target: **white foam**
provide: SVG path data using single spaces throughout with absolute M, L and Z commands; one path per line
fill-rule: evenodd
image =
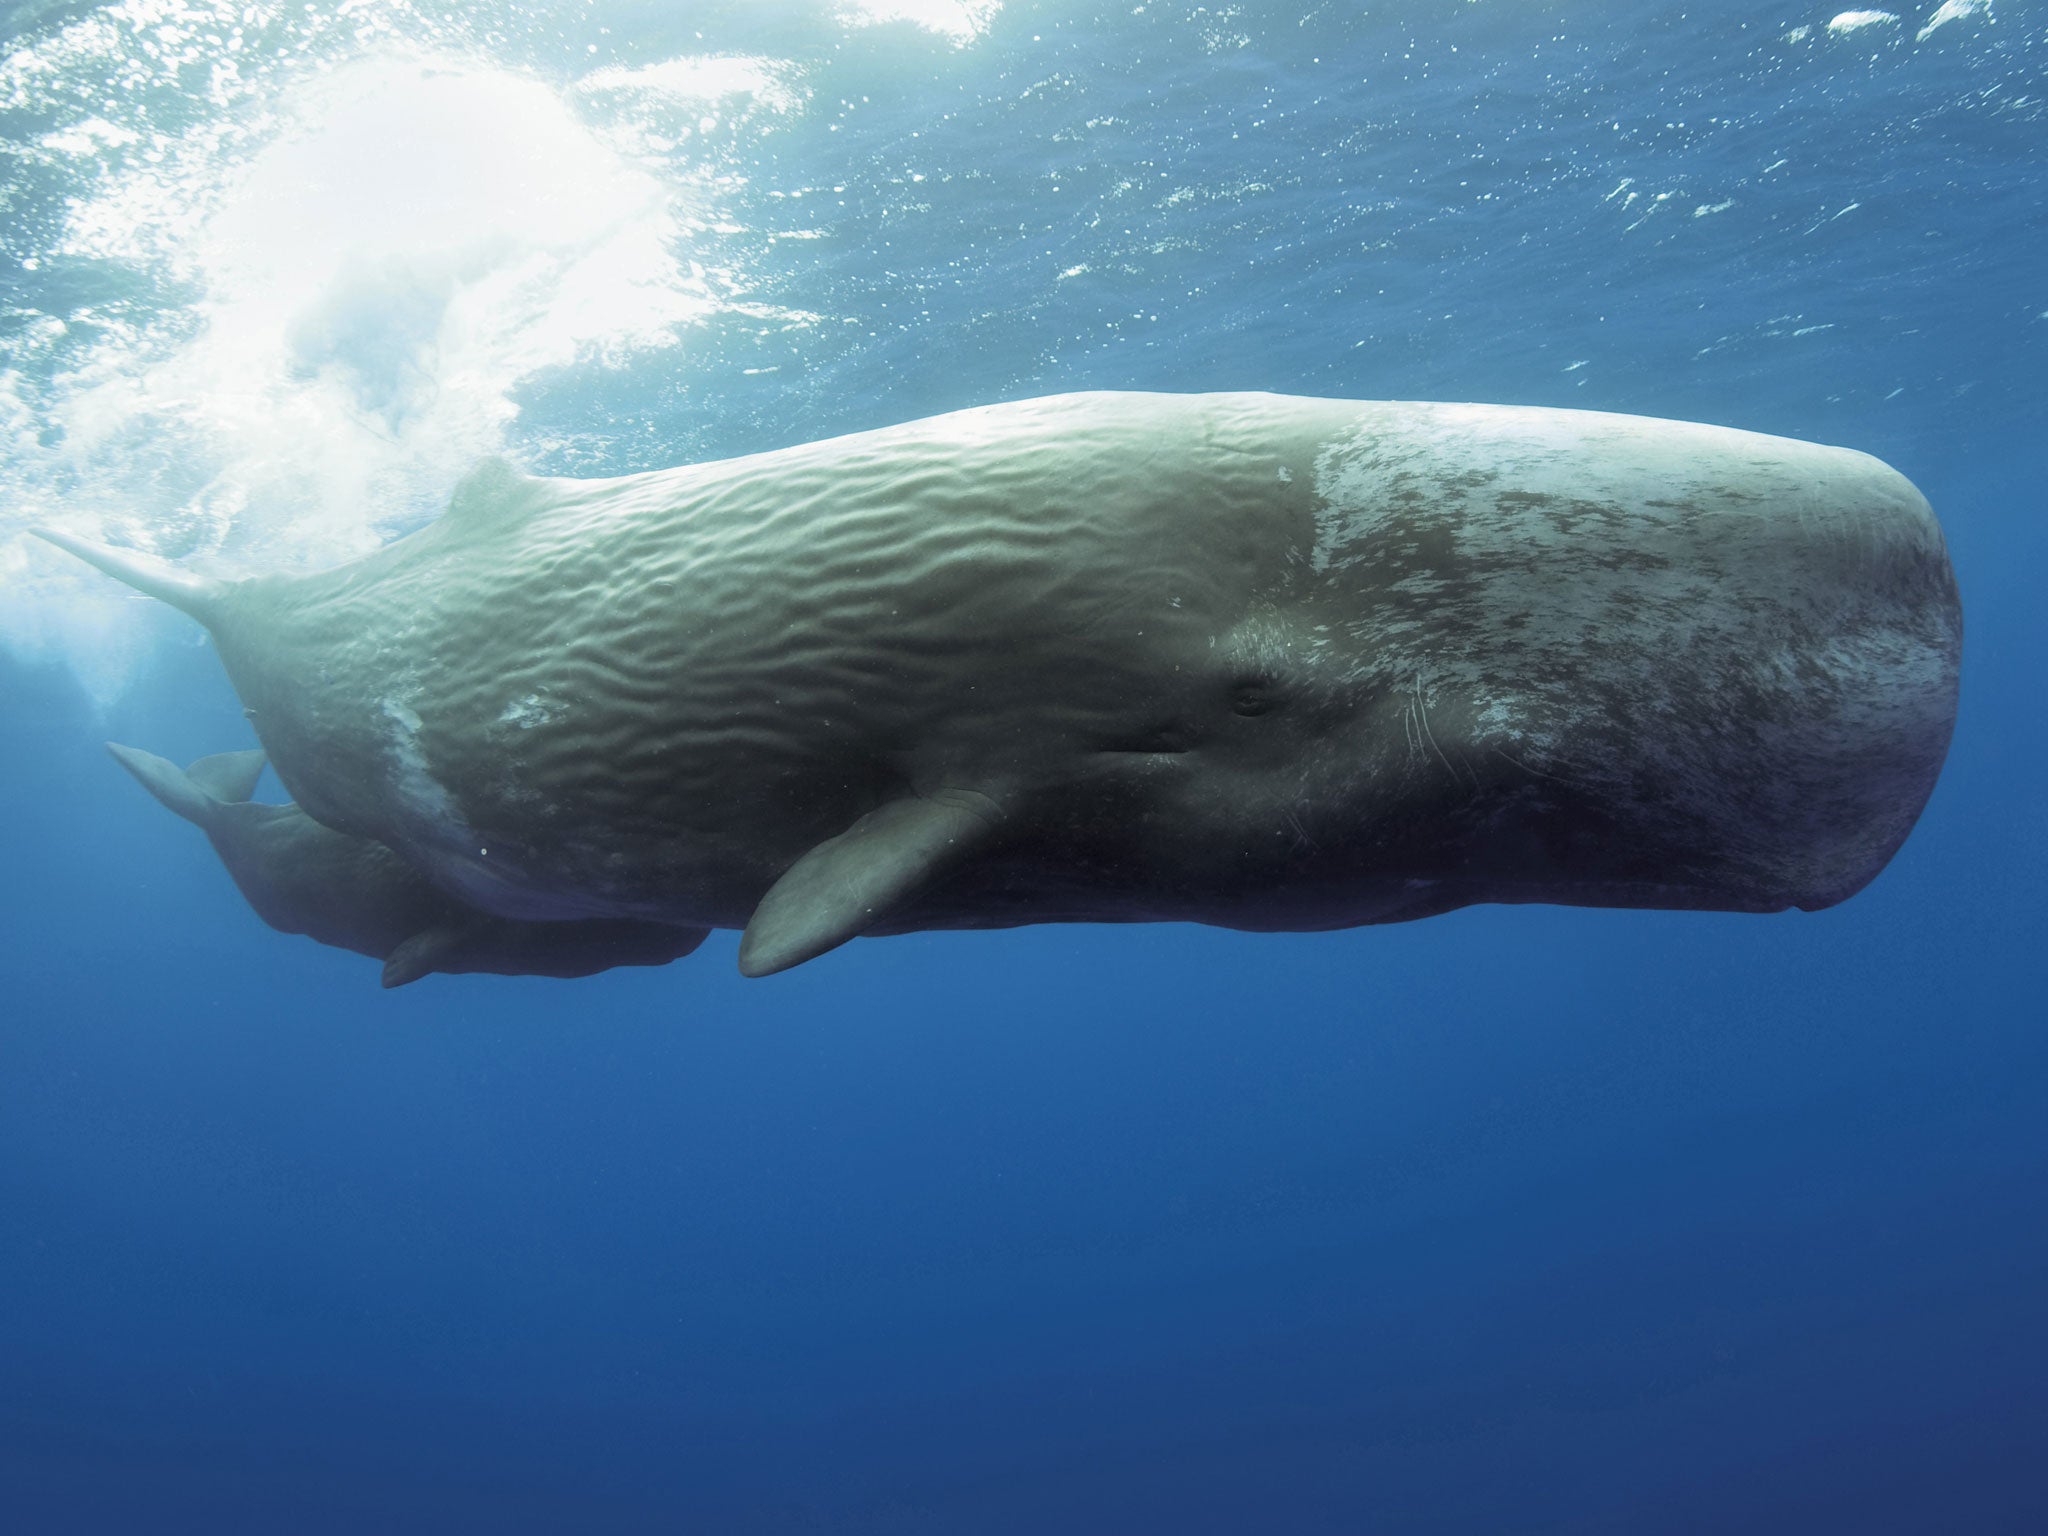
M 838 11 L 844 24 L 867 25 L 905 21 L 946 37 L 959 47 L 971 42 L 984 33 L 1001 7 L 1000 0 L 842 0 Z
M 219 134 L 195 133 L 173 154 L 138 127 L 90 116 L 45 135 L 44 149 L 77 162 L 86 184 L 50 251 L 181 283 L 196 300 L 131 319 L 106 310 L 29 323 L 8 344 L 15 372 L 0 372 L 1 480 L 10 525 L 46 522 L 174 557 L 226 576 L 340 564 L 438 511 L 454 481 L 480 458 L 504 450 L 520 385 L 542 371 L 674 344 L 689 324 L 733 303 L 720 276 L 677 256 L 699 214 L 687 182 L 659 180 L 572 107 L 578 98 L 518 73 L 450 58 L 385 53 L 291 85 L 291 118 L 270 124 L 262 147 L 237 153 Z M 157 630 L 99 575 L 11 542 L 9 560 L 37 578 L 13 590 L 0 641 L 19 653 L 65 657 L 98 696 L 115 694 Z M 612 72 L 583 93 L 694 89 L 772 97 L 778 109 L 796 98 L 768 63 L 681 61 L 684 67 Z M 54 71 L 88 70 L 144 50 L 137 38 L 66 35 L 43 56 L 15 54 L 0 71 L 0 94 L 33 98 Z
M 1980 15 L 1990 20 L 1991 5 L 1989 0 L 1943 0 L 1942 4 L 1930 15 L 1927 21 L 1916 34 L 1916 42 L 1924 41 L 1939 28 L 1952 22 Z
M 1900 18 L 1896 14 L 1887 11 L 1866 9 L 1839 13 L 1828 22 L 1829 33 L 1844 35 L 1875 26 L 1897 24 Z
M 801 108 L 806 96 L 787 63 L 749 54 L 675 58 L 640 67 L 608 66 L 579 78 L 574 89 L 582 93 L 631 92 L 715 106 L 741 96 L 771 111 L 788 113 Z

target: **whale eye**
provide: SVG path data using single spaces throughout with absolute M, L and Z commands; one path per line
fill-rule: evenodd
M 1240 716 L 1255 717 L 1270 713 L 1278 705 L 1278 698 L 1269 684 L 1261 681 L 1239 683 L 1232 689 L 1231 702 L 1232 712 Z

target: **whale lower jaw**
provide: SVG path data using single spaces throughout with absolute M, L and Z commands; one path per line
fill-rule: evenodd
M 1289 902 L 1280 895 L 1199 907 L 1132 900 L 1114 903 L 1098 899 L 989 905 L 957 904 L 946 911 L 909 909 L 864 930 L 875 937 L 925 931 L 990 931 L 1045 924 L 1099 924 L 1186 923 L 1252 933 L 1329 932 L 1410 922 L 1478 905 L 1531 905 L 1758 914 L 1822 910 L 1847 900 L 1863 883 L 1834 893 L 1779 891 L 1762 893 L 1703 882 L 1644 881 L 1597 882 L 1397 880 L 1379 894 L 1338 904 Z

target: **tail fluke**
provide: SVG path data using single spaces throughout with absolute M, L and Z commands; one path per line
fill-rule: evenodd
M 135 551 L 115 550 L 51 528 L 34 527 L 31 533 L 73 554 L 136 589 L 180 609 L 203 624 L 212 624 L 228 584 L 188 572 L 166 561 Z
M 267 755 L 261 748 L 211 755 L 196 761 L 186 768 L 187 777 L 210 797 L 221 803 L 236 804 L 250 800 L 267 762 Z
M 142 750 L 110 742 L 106 748 L 161 804 L 191 822 L 207 828 L 214 810 L 225 804 L 248 802 L 267 760 L 264 751 L 254 750 L 221 754 L 200 759 L 183 771 L 170 761 Z

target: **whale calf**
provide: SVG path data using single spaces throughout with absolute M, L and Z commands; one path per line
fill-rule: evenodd
M 292 807 L 253 806 L 248 754 L 179 769 L 126 748 L 116 753 L 165 803 L 202 826 L 267 921 L 385 959 L 387 985 L 442 969 L 566 975 L 687 954 L 710 928 L 742 928 L 741 970 L 772 974 L 863 934 L 1060 922 L 1193 921 L 1249 930 L 1318 930 L 1413 919 L 1484 901 L 1761 911 L 1826 907 L 1860 890 L 1898 850 L 1932 790 L 1955 722 L 1961 607 L 1938 523 L 1908 480 L 1865 454 L 1719 427 L 1564 409 L 1109 391 L 999 404 L 746 457 L 606 480 L 535 479 L 495 460 L 469 475 L 435 523 L 337 570 L 224 583 L 51 529 L 39 533 L 206 625 Z
M 295 805 L 258 804 L 250 799 L 266 760 L 262 751 L 228 753 L 202 759 L 183 771 L 155 755 L 109 742 L 109 750 L 163 805 L 202 828 L 251 908 L 271 927 L 384 960 L 383 985 L 399 986 L 431 972 L 525 974 L 575 978 L 621 965 L 661 965 L 694 951 L 709 930 L 617 919 L 543 923 L 491 917 L 442 892 L 391 850 L 374 840 L 350 837 L 319 825 Z

